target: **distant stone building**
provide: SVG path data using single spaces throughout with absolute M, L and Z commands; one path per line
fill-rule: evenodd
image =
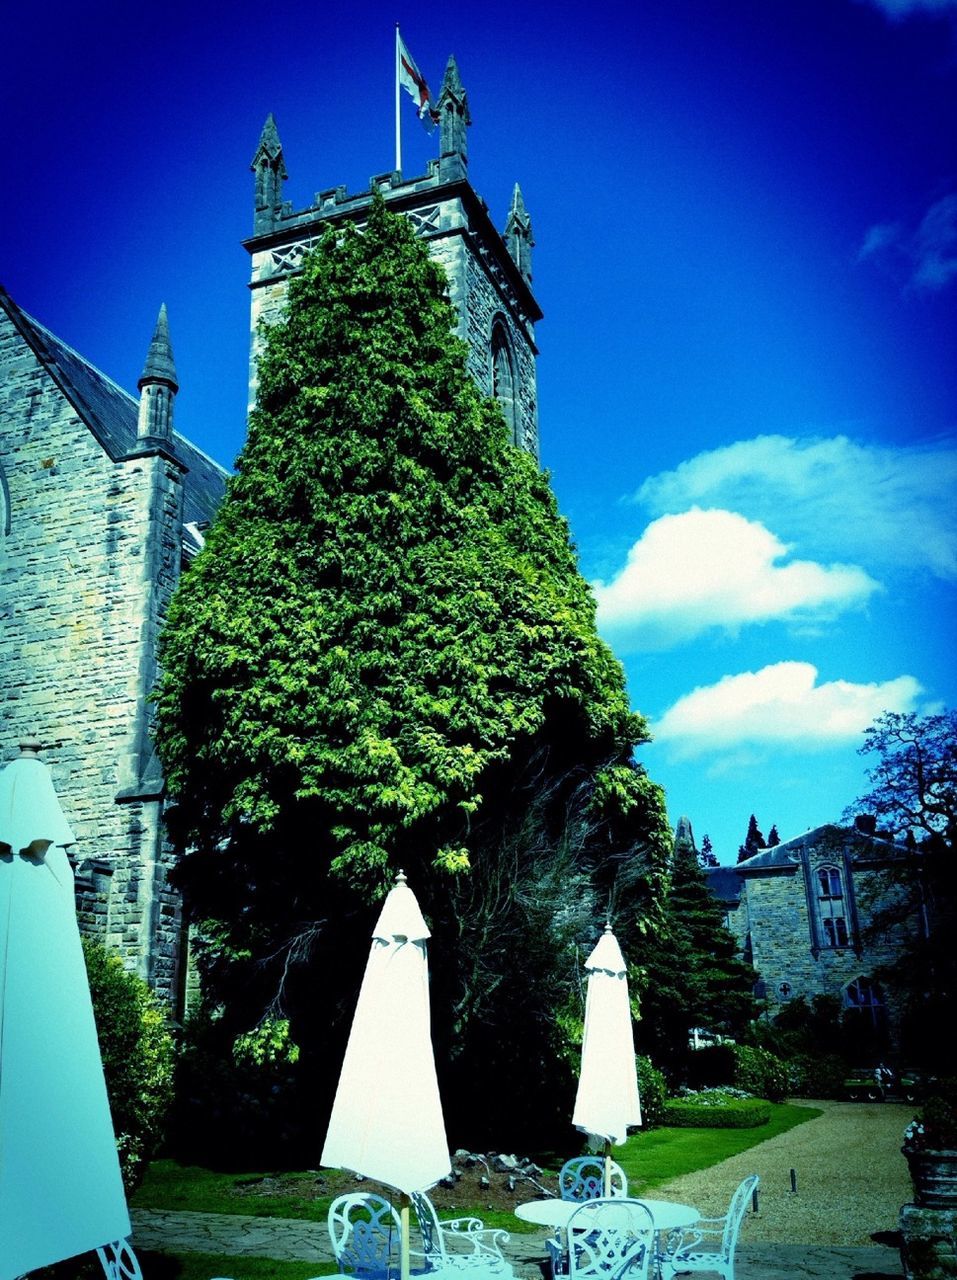
M 136 397 L 124 391 L 22 310 L 0 289 L 0 750 L 4 762 L 17 753 L 17 743 L 37 734 L 77 842 L 74 848 L 79 912 L 84 930 L 100 935 L 174 1004 L 184 975 L 180 898 L 169 885 L 171 858 L 161 825 L 163 779 L 150 743 L 148 695 L 156 680 L 156 641 L 183 564 L 194 553 L 224 491 L 227 472 L 171 427 L 177 383 L 164 308 L 161 312 Z
M 102 937 L 177 1008 L 183 996 L 185 935 L 180 899 L 169 881 L 174 859 L 162 826 L 163 777 L 152 748 L 148 697 L 157 676 L 157 641 L 180 570 L 198 549 L 226 488 L 227 472 L 171 426 L 177 383 L 164 308 L 150 347 L 137 398 L 126 392 L 24 311 L 0 289 L 0 764 L 16 755 L 18 742 L 38 736 L 74 832 L 78 906 L 83 930 Z M 460 335 L 468 343 L 468 368 L 482 392 L 498 397 L 515 443 L 539 457 L 534 325 L 542 314 L 531 292 L 532 226 L 517 184 L 502 234 L 467 179 L 468 102 L 454 59 L 450 59 L 437 105 L 441 117 L 440 154 L 422 177 L 405 180 L 396 172 L 373 178 L 369 191 L 350 196 L 342 187 L 321 191 L 311 207 L 296 213 L 281 197 L 286 166 L 274 119 L 268 117 L 252 163 L 255 180 L 254 235 L 244 243 L 252 258 L 250 404 L 254 401 L 262 322 L 280 316 L 290 279 L 327 227 L 350 221 L 362 226 L 374 191 L 411 222 L 447 273 Z
M 891 991 L 885 990 L 874 975 L 881 966 L 894 961 L 907 941 L 915 939 L 924 927 L 916 897 L 911 900 L 887 875 L 908 854 L 905 848 L 860 829 L 826 825 L 758 853 L 735 866 L 713 868 L 706 873 L 710 888 L 725 908 L 728 926 L 738 941 L 742 956 L 760 973 L 758 992 L 772 1013 L 790 1000 L 825 995 L 838 996 L 844 1009 L 878 1031 L 886 1029 L 892 1041 L 897 1039 L 901 1012 Z M 892 897 L 902 904 L 899 923 L 875 940 L 867 930 L 878 907 L 886 906 Z

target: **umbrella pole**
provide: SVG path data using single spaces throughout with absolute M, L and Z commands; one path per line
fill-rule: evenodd
M 407 1193 L 402 1193 L 400 1200 L 400 1276 L 401 1280 L 410 1280 L 410 1198 Z
M 606 1198 L 611 1196 L 611 1144 L 610 1140 L 606 1139 L 604 1147 L 604 1195 Z

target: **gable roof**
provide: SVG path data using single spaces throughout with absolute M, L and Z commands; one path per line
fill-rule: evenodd
M 136 446 L 139 401 L 18 306 L 0 285 L 0 304 L 34 353 L 111 459 L 117 461 L 127 456 Z M 187 469 L 184 479 L 184 524 L 210 522 L 224 494 L 229 472 L 174 429 L 172 451 Z
M 854 827 L 842 827 L 835 824 L 824 824 L 772 847 L 760 850 L 753 856 L 737 864 L 734 869 L 743 876 L 795 869 L 800 864 L 802 851 L 829 846 L 846 851 L 852 862 L 859 863 L 876 862 L 885 864 L 895 861 L 907 852 L 903 846 L 878 836 L 867 835 Z

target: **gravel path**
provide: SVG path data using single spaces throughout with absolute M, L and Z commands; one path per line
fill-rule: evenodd
M 742 1245 L 784 1241 L 795 1245 L 872 1246 L 872 1233 L 897 1231 L 900 1206 L 912 1200 L 912 1188 L 905 1160 L 900 1151 L 903 1131 L 913 1116 L 912 1105 L 807 1101 L 806 1105 L 821 1108 L 826 1113 L 704 1171 L 674 1179 L 648 1194 L 695 1205 L 706 1216 L 725 1214 L 733 1190 L 745 1176 L 755 1172 L 761 1177 L 758 1214 L 748 1213 L 741 1236 Z M 796 1170 L 797 1193 L 791 1193 L 790 1169 Z

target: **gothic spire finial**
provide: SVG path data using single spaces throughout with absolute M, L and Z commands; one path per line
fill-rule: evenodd
M 160 308 L 153 336 L 150 343 L 143 372 L 139 380 L 140 399 L 137 429 L 137 437 L 141 447 L 159 447 L 171 448 L 174 397 L 179 389 L 169 334 L 167 311 L 165 302 Z
M 279 161 L 281 165 L 283 150 L 274 115 L 271 111 L 267 116 L 262 130 L 256 152 L 251 163 L 251 169 L 255 170 L 264 158 L 270 162 Z M 283 167 L 283 177 L 288 176 Z
M 174 392 L 179 390 L 170 338 L 166 305 L 164 302 L 160 308 L 153 336 L 150 343 L 143 372 L 138 383 L 138 389 L 142 390 L 145 383 L 162 382 L 169 384 Z
M 467 164 L 467 146 L 466 129 L 471 123 L 467 97 L 461 79 L 455 58 L 450 55 L 437 105 L 441 131 L 440 154 L 440 168 L 443 179 L 464 178 Z
M 454 54 L 449 56 L 443 80 L 442 91 L 447 90 L 463 98 L 464 90 L 456 60 Z
M 530 283 L 532 278 L 531 269 L 531 250 L 534 245 L 531 221 L 525 205 L 519 184 L 515 182 L 511 205 L 504 233 L 504 238 L 509 252 L 526 282 Z
M 270 230 L 279 216 L 282 205 L 282 184 L 288 176 L 284 161 L 283 150 L 274 116 L 270 111 L 267 117 L 250 167 L 256 176 L 255 213 L 254 230 L 258 233 Z

